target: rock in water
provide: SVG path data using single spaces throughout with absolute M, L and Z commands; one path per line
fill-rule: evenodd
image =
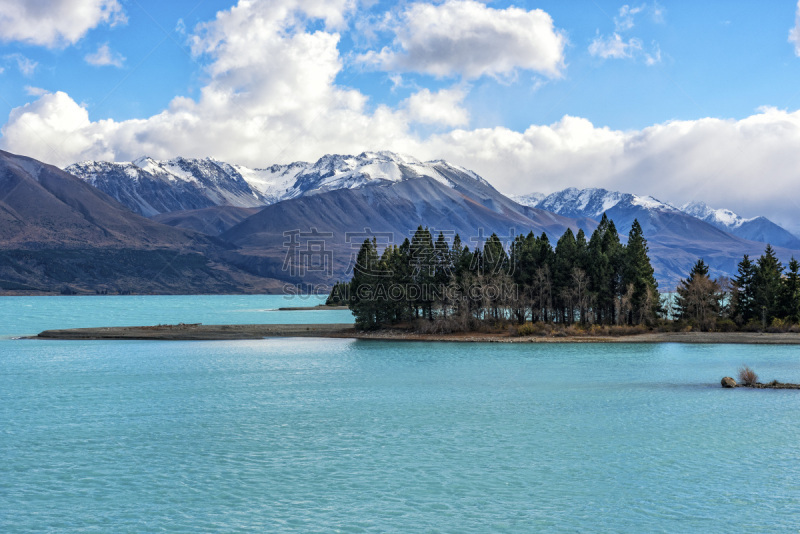
M 735 388 L 737 385 L 736 381 L 731 377 L 723 377 L 721 381 L 721 386 L 724 388 Z

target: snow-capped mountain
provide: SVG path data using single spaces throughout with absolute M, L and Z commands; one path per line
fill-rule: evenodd
M 647 209 L 654 209 L 666 211 L 678 211 L 675 207 L 648 196 L 640 196 L 612 191 L 600 188 L 579 189 L 571 187 L 547 196 L 538 202 L 535 207 L 568 216 L 582 216 L 594 218 L 599 218 L 604 213 L 616 207 L 630 207 L 635 206 Z
M 89 161 L 70 165 L 65 170 L 99 189 L 141 215 L 150 216 L 171 211 L 197 209 L 218 205 L 232 205 L 242 207 L 262 206 L 269 202 L 269 198 L 251 186 L 234 166 L 208 159 L 190 159 L 178 158 L 167 161 L 158 161 L 144 157 L 131 162 L 118 163 Z
M 280 201 L 328 191 L 396 183 L 411 179 L 427 177 L 451 188 L 458 189 L 463 187 L 494 190 L 487 181 L 468 169 L 440 160 L 424 162 L 412 157 L 384 151 L 380 152 L 365 152 L 356 156 L 348 155 L 327 155 L 312 163 L 299 162 L 254 169 L 210 159 L 190 159 L 180 158 L 164 161 L 142 158 L 129 163 L 85 162 L 68 166 L 66 170 L 105 192 L 137 212 L 148 216 L 175 211 L 220 206 L 253 207 L 270 205 Z
M 542 201 L 547 196 L 542 193 L 535 192 L 525 195 L 508 195 L 509 198 L 520 204 L 524 206 L 532 207 L 536 207 L 538 203 Z
M 568 217 L 586 217 L 599 220 L 605 212 L 614 220 L 617 229 L 623 236 L 627 234 L 634 219 L 638 219 L 643 228 L 646 232 L 653 229 L 650 215 L 657 212 L 660 216 L 671 215 L 687 216 L 675 207 L 649 196 L 641 196 L 598 188 L 579 189 L 572 187 L 545 196 L 539 193 L 516 197 L 515 200 L 519 203 Z
M 783 228 L 762 216 L 750 218 L 744 218 L 728 209 L 715 209 L 700 201 L 693 201 L 682 206 L 681 210 L 688 214 L 698 218 L 730 233 L 748 240 L 765 242 L 777 246 L 800 248 L 800 239 Z

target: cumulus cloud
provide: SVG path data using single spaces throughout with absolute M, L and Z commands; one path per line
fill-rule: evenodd
M 790 30 L 789 35 L 789 42 L 794 43 L 795 54 L 800 58 L 800 0 L 798 2 L 795 20 L 795 26 Z
M 409 120 L 420 123 L 454 127 L 467 125 L 469 121 L 469 112 L 460 105 L 466 95 L 466 91 L 461 88 L 441 89 L 434 93 L 427 89 L 423 89 L 413 94 L 403 102 L 403 106 L 408 112 Z
M 85 61 L 91 65 L 96 66 L 113 66 L 121 68 L 126 58 L 119 53 L 111 50 L 108 43 L 104 43 L 94 52 L 85 56 Z
M 594 125 L 585 118 L 567 116 L 550 125 L 533 125 L 521 132 L 505 128 L 467 129 L 469 116 L 464 106 L 465 85 L 434 91 L 420 89 L 395 108 L 371 105 L 362 93 L 335 84 L 343 65 L 337 47 L 339 37 L 334 29 L 346 21 L 352 6 L 348 1 L 328 2 L 309 0 L 251 0 L 218 14 L 214 20 L 195 29 L 191 48 L 207 65 L 208 80 L 197 98 L 177 97 L 158 115 L 136 120 L 90 120 L 88 110 L 64 92 L 45 93 L 27 105 L 13 109 L 2 131 L 1 148 L 63 166 L 85 159 L 124 161 L 147 155 L 158 158 L 211 156 L 235 163 L 258 167 L 297 160 L 313 161 L 326 153 L 359 153 L 365 150 L 394 150 L 426 159 L 444 158 L 477 171 L 505 193 L 550 192 L 569 186 L 608 188 L 654 196 L 676 204 L 699 198 L 750 216 L 765 214 L 782 224 L 795 224 L 800 188 L 795 172 L 800 166 L 800 112 L 765 108 L 741 120 L 706 119 L 668 122 L 639 130 L 622 131 Z M 414 134 L 413 124 L 426 122 L 449 129 L 423 138 Z
M 764 215 L 797 231 L 800 227 L 797 215 L 800 210 L 800 186 L 795 171 L 800 167 L 800 111 L 789 112 L 772 108 L 763 108 L 753 115 L 740 120 L 705 119 L 667 122 L 639 130 L 621 131 L 595 126 L 586 119 L 567 116 L 552 125 L 530 127 L 523 132 L 500 128 L 454 131 L 432 137 L 426 144 L 424 157 L 441 157 L 469 167 L 491 180 L 496 187 L 508 193 L 551 192 L 570 186 L 599 187 L 655 196 L 664 201 L 679 204 L 698 199 L 712 201 L 747 216 Z M 766 179 L 770 187 L 763 187 Z
M 57 47 L 73 44 L 83 37 L 89 30 L 101 24 L 114 25 L 128 21 L 118 0 L 54 0 L 42 1 L 20 0 L 2 0 L 0 12 L 0 41 L 17 41 L 49 47 Z
M 381 106 L 367 110 L 367 98 L 358 91 L 337 86 L 334 79 L 343 67 L 337 46 L 340 35 L 325 30 L 306 31 L 307 24 L 322 22 L 326 27 L 339 28 L 355 4 L 350 0 L 263 0 L 242 2 L 195 29 L 191 42 L 192 50 L 203 61 L 208 60 L 208 80 L 197 99 L 177 96 L 163 112 L 148 118 L 118 122 L 111 120 L 89 121 L 87 111 L 64 92 L 45 95 L 35 102 L 14 110 L 2 130 L 2 147 L 60 165 L 88 159 L 132 160 L 144 154 L 162 158 L 184 155 L 192 157 L 216 156 L 252 166 L 295 159 L 316 159 L 321 153 L 359 151 L 400 145 L 409 123 L 408 113 Z
M 519 69 L 534 71 L 549 77 L 560 77 L 564 64 L 564 48 L 567 40 L 563 33 L 555 28 L 551 16 L 539 9 L 528 11 L 520 8 L 494 9 L 474 0 L 448 0 L 442 4 L 412 3 L 394 20 L 387 24 L 396 36 L 393 45 L 378 52 L 371 51 L 361 55 L 357 60 L 369 66 L 388 71 L 411 71 L 429 74 L 439 77 L 458 75 L 468 79 L 484 76 L 509 76 Z

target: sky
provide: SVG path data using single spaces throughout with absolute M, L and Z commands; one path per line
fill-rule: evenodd
M 599 187 L 655 197 L 676 206 L 695 199 L 748 216 L 764 215 L 796 232 L 800 231 L 800 1 L 671 1 L 631 3 L 602 0 L 503 1 L 249 0 L 0 0 L 0 148 L 61 166 L 84 160 L 129 161 L 138 158 L 209 157 L 253 167 L 317 159 L 328 153 L 353 154 L 388 149 L 425 160 L 443 159 L 475 170 L 505 194 L 552 193 L 567 187 Z

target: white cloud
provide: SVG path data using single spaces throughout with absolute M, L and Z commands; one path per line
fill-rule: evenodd
M 626 40 L 621 34 L 634 28 L 636 15 L 646 12 L 650 12 L 654 23 L 663 23 L 664 9 L 655 1 L 651 7 L 645 4 L 635 7 L 624 5 L 619 9 L 618 15 L 614 17 L 615 31 L 611 36 L 604 36 L 597 33 L 596 37 L 590 44 L 588 50 L 592 56 L 604 59 L 626 59 L 641 58 L 647 66 L 651 66 L 661 62 L 661 52 L 660 45 L 654 41 L 650 51 L 645 50 L 642 40 L 636 37 L 631 37 Z
M 91 29 L 101 24 L 113 25 L 127 21 L 120 4 L 117 0 L 51 0 L 43 1 L 21 0 L 2 0 L 0 12 L 0 41 L 17 41 L 50 47 L 64 46 L 75 43 Z
M 121 68 L 126 58 L 119 53 L 111 50 L 108 43 L 104 43 L 93 53 L 86 55 L 84 59 L 88 64 L 95 66 L 113 66 Z
M 508 193 L 553 192 L 569 186 L 605 188 L 654 196 L 664 201 L 679 204 L 692 200 L 708 200 L 748 216 L 764 215 L 797 231 L 800 227 L 797 215 L 800 210 L 800 187 L 795 170 L 800 167 L 800 111 L 790 112 L 764 107 L 758 113 L 740 120 L 705 119 L 667 122 L 639 130 L 621 131 L 598 127 L 585 119 L 566 116 L 558 122 L 547 126 L 531 126 L 524 133 L 502 128 L 454 131 L 432 137 L 421 149 L 420 156 L 445 158 L 470 168 L 486 177 L 499 189 Z M 766 179 L 770 187 L 763 187 Z
M 593 40 L 588 49 L 591 55 L 605 59 L 612 58 L 617 59 L 632 58 L 634 53 L 642 50 L 642 42 L 636 38 L 632 38 L 625 42 L 617 32 L 611 36 L 605 37 L 599 35 Z
M 794 43 L 795 54 L 800 58 L 800 0 L 798 0 L 796 15 L 795 20 L 795 26 L 790 30 L 789 35 L 789 42 Z
M 628 5 L 624 5 L 620 8 L 618 16 L 614 17 L 615 27 L 617 32 L 625 31 L 633 28 L 635 24 L 634 19 L 635 16 L 644 10 L 645 6 L 633 7 L 633 8 Z
M 432 124 L 446 126 L 466 126 L 469 122 L 469 112 L 460 105 L 467 93 L 463 88 L 442 89 L 434 93 L 427 89 L 423 89 L 413 94 L 403 102 L 402 106 L 407 109 L 410 121 L 426 124 Z
M 528 11 L 518 8 L 494 9 L 474 0 L 448 0 L 441 4 L 412 3 L 388 26 L 396 35 L 393 45 L 378 52 L 372 51 L 360 55 L 358 61 L 381 70 L 421 72 L 439 77 L 457 75 L 470 79 L 485 76 L 510 76 L 518 69 L 531 70 L 550 77 L 559 77 L 564 67 L 564 50 L 567 40 L 563 33 L 555 29 L 550 15 L 539 9 Z
M 239 163 L 254 165 L 298 159 L 316 159 L 324 152 L 357 152 L 402 144 L 409 122 L 408 111 L 393 111 L 382 105 L 368 111 L 366 97 L 358 91 L 336 86 L 335 78 L 343 66 L 337 47 L 339 35 L 321 30 L 305 32 L 306 23 L 320 21 L 333 28 L 341 25 L 354 5 L 351 0 L 265 0 L 241 2 L 230 10 L 219 12 L 214 20 L 197 28 L 191 42 L 194 54 L 210 60 L 207 68 L 208 80 L 196 100 L 177 96 L 164 111 L 149 118 L 119 122 L 111 120 L 89 121 L 87 111 L 64 92 L 49 94 L 32 103 L 14 110 L 2 130 L 1 147 L 62 166 L 83 159 L 131 160 L 145 154 L 155 157 L 191 156 L 196 157 L 215 156 Z
M 26 93 L 27 94 L 31 96 L 42 96 L 49 93 L 47 90 L 38 87 L 30 86 L 25 86 L 24 89 Z
M 598 34 L 589 46 L 588 51 L 592 56 L 604 59 L 631 59 L 642 58 L 647 66 L 652 66 L 661 62 L 661 50 L 659 44 L 653 41 L 651 51 L 646 51 L 641 40 L 637 38 L 633 37 L 625 41 L 619 34 L 615 33 L 607 38 Z
M 384 106 L 371 107 L 363 93 L 336 85 L 335 80 L 342 68 L 337 34 L 330 31 L 307 32 L 304 20 L 322 21 L 332 29 L 347 18 L 352 4 L 340 0 L 338 13 L 329 10 L 330 3 L 295 0 L 264 0 L 239 3 L 196 31 L 192 49 L 208 62 L 208 81 L 196 100 L 179 96 L 161 113 L 141 120 L 90 120 L 88 110 L 64 92 L 45 93 L 29 104 L 14 109 L 2 131 L 1 148 L 63 166 L 86 159 L 126 161 L 146 154 L 157 158 L 210 156 L 251 166 L 315 159 L 326 153 L 358 153 L 365 150 L 394 150 L 426 159 L 443 158 L 475 170 L 508 193 L 551 192 L 572 185 L 582 187 L 595 186 L 651 195 L 674 204 L 702 198 L 749 216 L 764 214 L 786 225 L 796 219 L 800 191 L 795 169 L 800 168 L 800 113 L 767 108 L 741 120 L 706 119 L 668 122 L 639 130 L 622 131 L 596 126 L 584 118 L 567 116 L 551 125 L 534 125 L 521 132 L 501 127 L 469 130 L 463 127 L 419 139 L 411 126 L 426 119 L 440 126 L 468 124 L 469 116 L 464 105 L 464 85 L 436 91 L 420 89 L 394 110 Z
M 13 54 L 9 54 L 3 57 L 7 60 L 13 61 L 22 75 L 29 78 L 32 77 L 39 63 L 19 53 L 15 53 Z

